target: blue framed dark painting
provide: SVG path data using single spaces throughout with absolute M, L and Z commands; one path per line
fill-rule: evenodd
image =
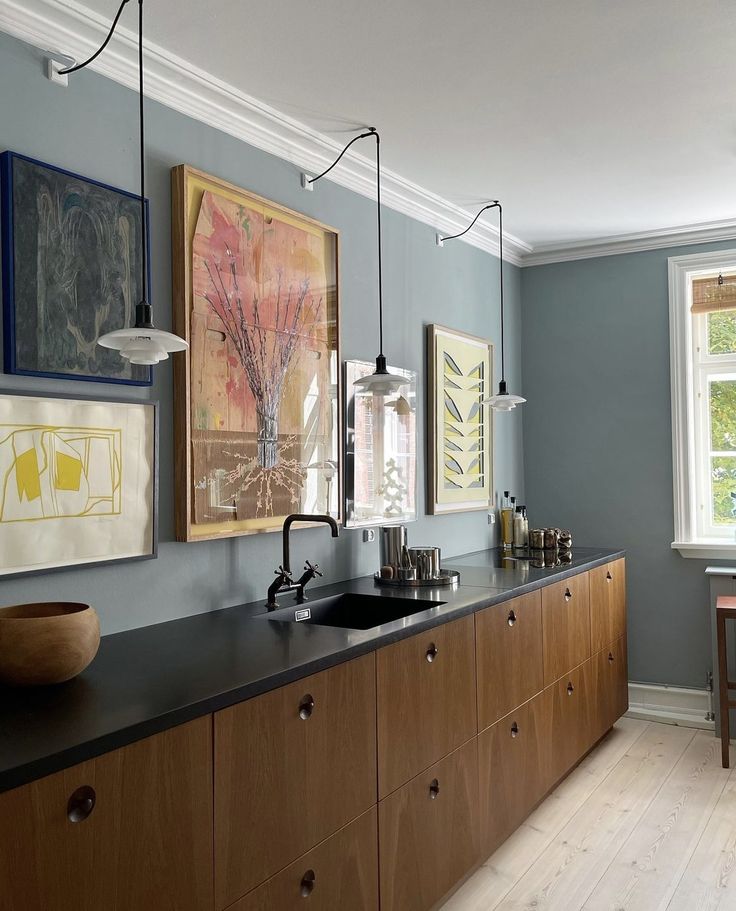
M 152 368 L 130 364 L 116 351 L 99 346 L 96 339 L 106 332 L 133 325 L 136 303 L 142 299 L 140 200 L 139 196 L 6 150 L 0 157 L 0 182 L 2 190 L 2 233 L 4 368 L 6 373 L 136 385 L 151 385 Z M 150 293 L 150 270 L 146 280 Z

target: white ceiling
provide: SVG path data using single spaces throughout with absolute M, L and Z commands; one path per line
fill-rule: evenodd
M 340 142 L 357 126 L 376 125 L 382 134 L 383 164 L 402 176 L 467 209 L 495 196 L 504 202 L 505 228 L 535 248 L 685 225 L 732 220 L 736 214 L 736 4 L 730 0 L 336 0 L 205 0 L 148 0 L 146 38 L 209 73 Z M 83 0 L 95 12 L 111 18 L 118 0 Z M 138 5 L 130 2 L 122 24 L 134 30 Z

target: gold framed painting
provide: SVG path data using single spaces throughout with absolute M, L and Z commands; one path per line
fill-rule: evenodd
M 191 541 L 272 531 L 280 528 L 286 515 L 297 512 L 329 514 L 340 520 L 341 498 L 339 327 L 338 231 L 314 220 L 191 167 L 182 164 L 172 170 L 174 330 L 189 342 L 189 350 L 174 362 L 175 404 L 175 503 L 177 540 Z
M 14 394 L 1 393 L 0 398 L 0 465 L 3 481 L 0 491 L 0 579 L 58 569 L 156 557 L 157 540 L 158 427 L 157 406 L 154 402 L 92 400 L 77 396 Z
M 433 514 L 487 509 L 492 499 L 493 485 L 492 409 L 480 403 L 492 392 L 493 364 L 493 346 L 488 340 L 433 324 L 427 327 L 428 402 L 428 494 L 428 513 Z

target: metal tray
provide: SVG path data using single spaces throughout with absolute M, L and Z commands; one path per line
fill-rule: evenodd
M 398 588 L 413 588 L 428 587 L 451 586 L 458 586 L 460 579 L 460 572 L 451 570 L 441 570 L 439 578 L 427 580 L 403 580 L 382 578 L 377 571 L 374 575 L 375 582 L 381 585 Z

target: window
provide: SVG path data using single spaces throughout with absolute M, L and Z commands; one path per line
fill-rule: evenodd
M 672 546 L 688 557 L 720 557 L 736 555 L 736 250 L 669 259 L 672 407 L 675 522 L 675 540 Z

